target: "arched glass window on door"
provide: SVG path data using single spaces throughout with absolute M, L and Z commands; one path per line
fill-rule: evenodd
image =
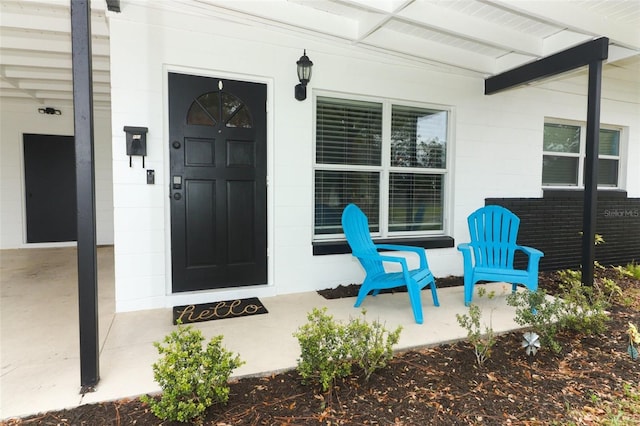
M 231 94 L 217 91 L 219 92 L 211 92 L 200 95 L 190 106 L 187 116 L 187 124 L 192 125 L 217 126 L 222 123 L 225 127 L 236 128 L 253 128 L 253 121 L 249 109 L 239 98 Z

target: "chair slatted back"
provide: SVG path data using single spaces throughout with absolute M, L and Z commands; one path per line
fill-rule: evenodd
M 513 264 L 520 219 L 513 213 L 504 207 L 491 205 L 483 207 L 477 210 L 468 217 L 468 223 L 471 240 L 471 245 L 474 255 L 476 267 L 503 268 L 513 268 Z
M 368 274 L 377 275 L 385 272 L 381 261 L 370 259 L 364 259 L 358 256 L 364 256 L 379 255 L 371 238 L 367 217 L 356 204 L 348 204 L 344 210 L 342 216 L 342 227 L 353 255 L 357 257 Z

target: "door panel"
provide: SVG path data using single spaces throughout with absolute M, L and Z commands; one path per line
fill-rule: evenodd
M 172 282 L 174 292 L 263 284 L 267 283 L 266 176 L 266 86 L 262 84 L 169 73 L 169 110 L 171 186 Z
M 36 134 L 23 134 L 24 148 L 27 243 L 77 241 L 77 226 L 75 166 L 75 149 L 73 136 L 42 135 Z

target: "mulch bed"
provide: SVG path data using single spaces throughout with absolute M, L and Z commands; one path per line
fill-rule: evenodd
M 543 348 L 533 357 L 527 356 L 521 346 L 522 332 L 501 335 L 489 358 L 481 368 L 477 365 L 472 346 L 464 342 L 405 352 L 397 355 L 387 367 L 374 373 L 369 382 L 363 382 L 357 375 L 338 383 L 331 393 L 325 394 L 315 387 L 302 384 L 296 370 L 266 377 L 241 379 L 232 383 L 229 404 L 215 406 L 208 410 L 204 423 L 210 425 L 394 425 L 515 424 L 522 425 L 573 424 L 582 425 L 601 424 L 608 411 L 618 410 L 616 398 L 622 397 L 630 384 L 638 395 L 640 379 L 640 361 L 634 361 L 626 354 L 627 342 L 626 329 L 629 321 L 640 326 L 640 280 L 612 276 L 625 293 L 633 299 L 633 304 L 611 306 L 607 333 L 600 335 L 563 334 L 559 338 L 564 350 L 557 354 Z M 146 405 L 136 399 L 86 405 L 69 410 L 40 414 L 22 419 L 7 421 L 7 425 L 151 425 L 173 425 L 178 423 L 162 422 L 151 413 Z M 552 293 L 557 289 L 557 273 L 541 273 L 540 286 Z M 627 422 L 613 424 L 640 424 L 640 412 L 628 414 Z

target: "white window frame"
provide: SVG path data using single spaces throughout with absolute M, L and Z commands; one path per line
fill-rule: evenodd
M 379 231 L 370 233 L 375 238 L 389 238 L 430 237 L 445 236 L 450 234 L 450 217 L 452 197 L 452 190 L 451 185 L 453 173 L 452 167 L 454 130 L 453 124 L 455 112 L 453 106 L 422 102 L 409 101 L 392 98 L 386 98 L 349 94 L 338 92 L 315 90 L 313 96 L 313 143 L 312 150 L 313 160 L 311 205 L 315 205 L 315 192 L 316 184 L 315 175 L 317 170 L 356 171 L 380 172 L 379 203 Z M 327 97 L 348 100 L 370 102 L 382 104 L 382 141 L 381 166 L 321 164 L 316 161 L 317 97 Z M 433 169 L 391 166 L 391 132 L 392 110 L 393 105 L 437 110 L 447 112 L 447 131 L 445 169 Z M 395 172 L 400 173 L 409 173 L 433 175 L 438 174 L 443 175 L 442 230 L 424 231 L 397 231 L 389 232 L 389 188 L 390 174 Z M 314 212 L 312 212 L 311 228 L 312 240 L 317 242 L 328 241 L 344 240 L 344 234 L 315 234 Z
M 544 151 L 544 139 L 543 142 L 543 160 L 545 156 L 554 156 L 574 158 L 578 158 L 578 168 L 577 185 L 550 185 L 542 183 L 543 189 L 584 189 L 584 174 L 586 154 L 586 122 L 554 118 L 545 117 L 543 125 L 549 124 L 566 125 L 580 127 L 579 153 L 569 153 L 553 151 Z M 610 186 L 598 185 L 598 190 L 618 190 L 623 189 L 626 173 L 625 174 L 626 158 L 626 131 L 625 127 L 606 124 L 601 124 L 599 129 L 618 131 L 619 137 L 618 156 L 604 155 L 599 155 L 598 158 L 604 160 L 609 159 L 618 161 L 617 182 L 616 186 Z

